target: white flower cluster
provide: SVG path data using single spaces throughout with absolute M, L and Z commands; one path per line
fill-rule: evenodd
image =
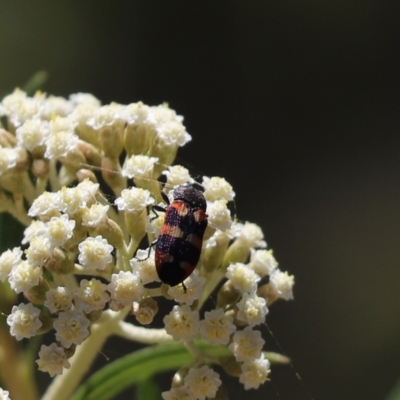
M 221 177 L 204 177 L 202 182 L 207 208 L 208 225 L 203 240 L 199 244 L 200 260 L 194 272 L 180 285 L 166 288 L 153 283 L 160 281 L 156 270 L 154 249 L 140 249 L 144 239 L 150 244 L 159 236 L 164 220 L 163 212 L 154 217 L 151 206 L 162 203 L 161 189 L 173 200 L 174 188 L 195 182 L 187 169 L 178 165 L 171 166 L 178 148 L 192 139 L 182 124 L 183 118 L 165 105 L 151 107 L 139 102 L 128 105 L 113 104 L 101 106 L 99 100 L 88 94 L 75 94 L 66 99 L 38 94 L 31 98 L 18 89 L 0 103 L 0 116 L 6 123 L 0 133 L 0 211 L 7 211 L 27 226 L 22 243 L 24 249 L 17 247 L 0 255 L 0 282 L 8 282 L 14 293 L 23 293 L 28 302 L 15 305 L 7 319 L 11 335 L 20 340 L 55 329 L 55 341 L 49 345 L 42 345 L 37 362 L 39 369 L 54 376 L 71 367 L 69 360 L 77 347 L 90 338 L 91 326 L 101 323 L 102 312 L 133 312 L 140 324 L 150 324 L 158 310 L 156 297 L 172 298 L 177 303 L 164 318 L 165 330 L 174 340 L 192 344 L 193 339 L 202 339 L 213 346 L 223 346 L 229 349 L 233 361 L 241 372 L 237 375 L 246 389 L 257 388 L 268 379 L 270 364 L 262 352 L 264 343 L 257 326 L 264 323 L 270 305 L 278 299 L 292 300 L 293 277 L 279 270 L 271 250 L 267 250 L 262 230 L 256 224 L 236 222 L 230 206 L 236 196 L 230 184 Z M 220 376 L 208 366 L 209 360 L 197 357 L 197 364 L 190 367 L 180 385 L 163 394 L 164 400 L 214 398 L 221 384 Z M 205 310 L 204 305 L 218 287 L 216 309 Z M 111 205 L 106 199 L 111 191 L 115 198 Z M 164 189 L 159 180 L 163 174 L 166 181 Z M 213 362 L 224 364 L 214 357 Z
M 4 390 L 1 388 L 0 389 L 0 400 L 10 400 L 9 393 L 8 391 Z

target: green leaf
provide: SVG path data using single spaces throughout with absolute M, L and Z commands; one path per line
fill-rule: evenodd
M 398 380 L 390 393 L 386 398 L 386 400 L 399 400 L 400 398 L 400 380 Z
M 151 377 L 137 384 L 136 399 L 139 400 L 159 400 L 160 398 L 160 390 L 155 380 Z
M 151 400 L 160 398 L 160 392 L 154 383 L 150 378 L 156 374 L 170 370 L 176 370 L 183 366 L 188 365 L 194 360 L 194 357 L 183 345 L 176 343 L 169 343 L 167 344 L 150 346 L 127 355 L 107 365 L 103 368 L 95 373 L 84 382 L 69 400 L 109 400 L 122 391 L 133 385 L 140 385 L 138 389 L 138 399 L 142 399 Z M 232 355 L 227 346 L 213 346 L 203 341 L 196 341 L 195 345 L 199 351 L 206 353 L 213 357 L 227 356 Z M 288 362 L 287 358 L 275 353 L 264 353 L 266 357 L 273 363 L 283 363 Z M 152 397 L 155 390 L 158 393 Z
M 175 343 L 158 345 L 145 348 L 123 357 L 109 364 L 94 374 L 85 382 L 80 387 L 69 400 L 108 400 L 130 386 L 142 382 L 158 373 L 173 369 L 177 369 L 193 361 L 193 355 L 186 350 L 182 345 Z M 214 347 L 202 342 L 196 344 L 200 350 L 208 352 L 214 356 L 228 355 L 230 353 L 227 347 Z
M 31 96 L 35 94 L 36 91 L 40 90 L 48 78 L 48 73 L 45 71 L 38 71 L 32 76 L 31 76 L 29 80 L 22 86 L 22 90 L 24 90 L 27 94 Z

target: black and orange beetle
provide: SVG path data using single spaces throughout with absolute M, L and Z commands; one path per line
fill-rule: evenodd
M 155 258 L 156 270 L 161 281 L 171 286 L 175 286 L 182 282 L 193 272 L 200 258 L 204 233 L 207 226 L 206 201 L 202 191 L 197 188 L 192 184 L 178 186 L 174 191 L 173 196 L 173 201 L 170 203 L 166 194 L 162 193 L 163 198 L 167 204 L 166 208 L 155 206 L 152 209 L 165 212 L 164 222 L 158 238 L 156 242 Z

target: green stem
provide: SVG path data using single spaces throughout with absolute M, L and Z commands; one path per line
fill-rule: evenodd
M 114 333 L 129 340 L 133 340 L 137 342 L 148 344 L 157 344 L 168 343 L 173 342 L 173 337 L 166 333 L 165 329 L 152 329 L 140 327 L 121 321 L 116 327 Z
M 43 396 L 41 400 L 65 400 L 69 399 L 71 395 L 89 369 L 102 347 L 107 338 L 115 332 L 119 323 L 126 315 L 129 311 L 129 306 L 117 313 L 110 310 L 103 312 L 102 316 L 97 323 L 92 325 L 91 334 L 80 346 L 78 346 L 74 355 L 70 360 L 71 367 L 62 374 L 55 378 Z
M 0 328 L 0 369 L 0 375 L 5 389 L 10 390 L 11 398 L 15 399 L 34 400 L 38 399 L 38 393 L 33 374 L 33 364 L 29 364 L 23 354 L 15 339 L 11 337 L 8 331 Z

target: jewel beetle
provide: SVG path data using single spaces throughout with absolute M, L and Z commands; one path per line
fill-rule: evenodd
M 182 282 L 193 272 L 200 258 L 204 233 L 208 224 L 206 211 L 207 203 L 201 190 L 196 188 L 194 184 L 188 184 L 179 186 L 174 190 L 172 203 L 170 202 L 166 194 L 162 193 L 163 198 L 167 204 L 167 207 L 153 206 L 153 209 L 156 214 L 156 210 L 165 212 L 164 222 L 158 238 L 156 242 L 155 258 L 156 270 L 161 281 L 171 286 L 175 286 Z

